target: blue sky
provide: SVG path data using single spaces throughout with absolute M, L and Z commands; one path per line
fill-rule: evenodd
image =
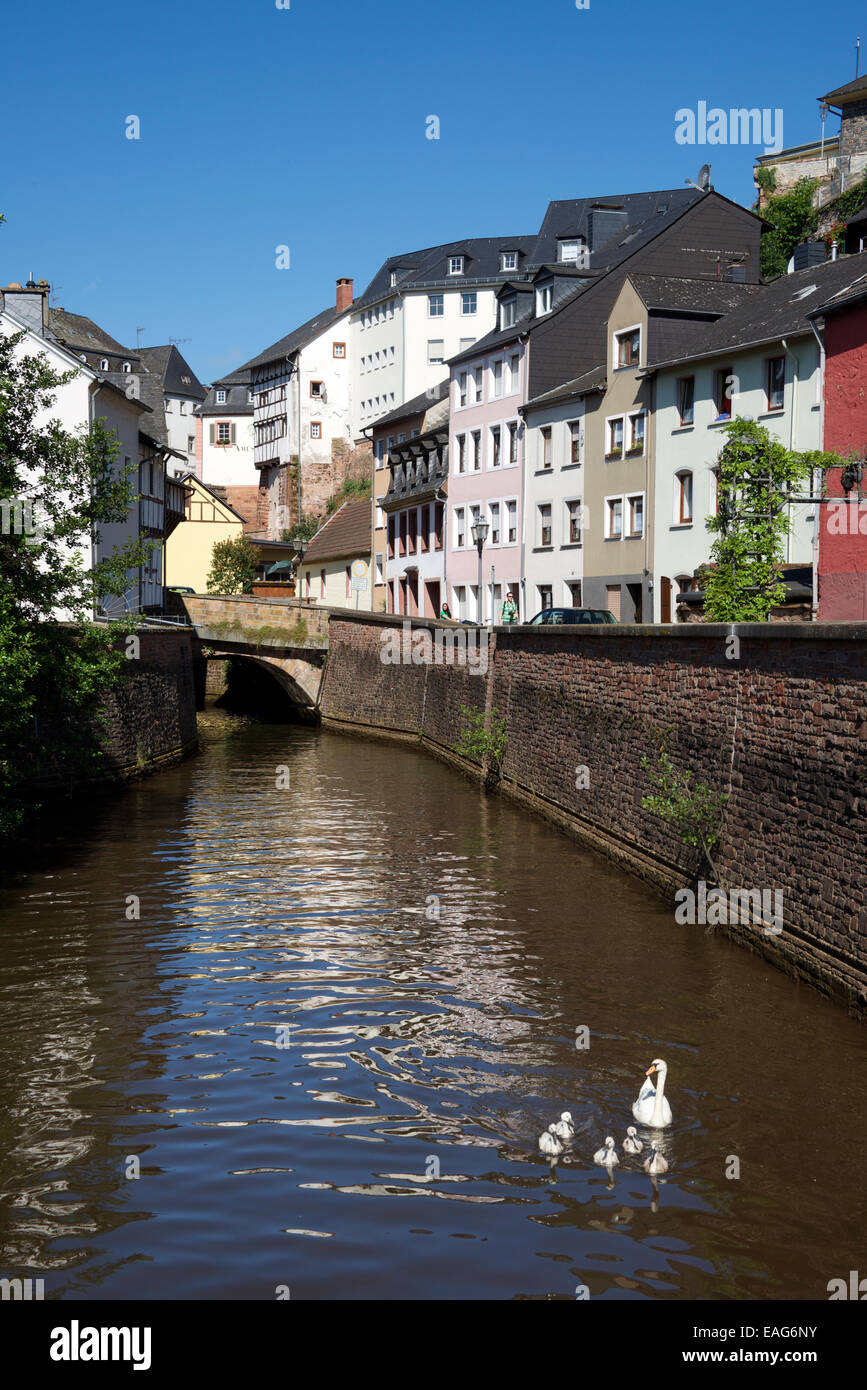
M 332 302 L 336 277 L 353 276 L 358 294 L 387 255 L 469 235 L 533 233 L 550 199 L 682 186 L 709 159 L 715 188 L 739 202 L 751 204 L 753 146 L 688 147 L 675 143 L 675 110 L 697 106 L 783 108 L 785 145 L 801 143 L 819 135 L 816 96 L 854 78 L 854 46 L 865 12 L 851 0 L 819 9 L 803 0 L 770 11 L 751 0 L 732 0 L 724 6 L 596 0 L 580 11 L 572 0 L 439 0 L 435 5 L 377 0 L 291 0 L 291 9 L 278 10 L 273 0 L 153 0 L 142 6 L 93 0 L 84 8 L 50 0 L 27 8 L 4 13 L 0 181 L 0 282 L 45 277 L 58 287 L 55 303 L 90 316 L 126 344 L 157 344 L 174 337 L 202 380 L 214 380 Z M 275 268 L 275 248 L 290 247 L 290 269 Z M 140 140 L 124 137 L 129 115 L 140 117 Z M 440 140 L 424 137 L 429 115 L 440 117 Z

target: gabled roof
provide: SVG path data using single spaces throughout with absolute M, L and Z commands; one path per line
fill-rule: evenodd
M 104 331 L 92 320 L 85 316 L 71 313 L 61 308 L 48 308 L 48 326 L 51 333 L 65 346 L 78 352 L 89 352 L 113 355 L 129 361 L 138 361 L 138 354 L 132 352 Z
M 324 560 L 369 555 L 371 550 L 371 525 L 372 515 L 370 498 L 349 499 L 328 519 L 311 540 L 303 560 L 304 565 Z
M 579 237 L 584 240 L 590 251 L 591 269 L 609 268 L 654 235 L 661 225 L 667 225 L 704 195 L 696 189 L 683 188 L 552 201 L 549 205 L 529 259 L 532 266 L 558 262 L 558 244 L 562 239 Z
M 519 254 L 518 274 L 522 270 L 536 239 L 535 234 L 486 238 L 470 238 L 397 255 L 387 259 L 352 306 L 353 312 L 361 310 L 394 292 L 445 284 L 458 288 L 463 284 L 496 283 L 517 272 L 500 270 L 500 257 L 503 252 L 516 250 Z M 464 274 L 448 275 L 449 257 L 461 255 L 465 258 Z M 395 285 L 391 284 L 392 271 L 396 275 Z
M 834 90 L 818 99 L 832 105 L 842 105 L 852 100 L 867 99 L 867 73 Z
M 246 520 L 227 499 L 224 487 L 207 484 L 192 471 L 180 474 L 180 480 L 194 492 L 198 490 L 208 494 L 221 508 L 246 525 Z
M 431 407 L 437 404 L 447 397 L 449 392 L 449 378 L 445 378 L 442 382 L 406 402 L 382 416 L 372 422 L 372 428 L 376 429 L 407 418 L 423 414 Z
M 628 278 L 648 310 L 672 311 L 680 315 L 724 314 L 737 307 L 759 289 L 759 285 L 695 278 L 662 276 L 631 271 Z
M 148 370 L 160 379 L 165 393 L 204 400 L 207 394 L 206 389 L 197 378 L 174 344 L 138 349 L 138 355 Z
M 251 386 L 251 373 L 240 370 L 229 374 L 215 383 L 209 388 L 205 400 L 201 406 L 197 407 L 195 413 L 204 417 L 234 415 L 253 415 L 255 407 L 249 398 Z M 218 389 L 226 391 L 226 401 L 221 403 L 216 399 Z
M 840 291 L 851 289 L 867 279 L 867 256 L 844 257 L 786 275 L 757 288 L 757 292 L 747 297 L 744 302 L 715 323 L 706 326 L 694 336 L 690 346 L 679 355 L 650 363 L 649 371 L 684 361 L 738 352 L 778 341 L 784 337 L 810 333 L 809 317 L 819 304 Z
M 606 369 L 604 365 L 598 365 L 580 376 L 536 397 L 518 408 L 518 413 L 523 414 L 530 410 L 579 398 L 585 395 L 604 390 L 607 384 L 606 377 Z
M 290 356 L 305 346 L 355 308 L 353 304 L 339 311 L 334 305 L 321 312 L 244 364 L 238 371 L 247 372 L 276 360 Z

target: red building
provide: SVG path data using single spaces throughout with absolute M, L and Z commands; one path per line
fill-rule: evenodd
M 867 275 L 863 281 L 821 307 L 812 316 L 819 328 L 824 318 L 825 369 L 824 382 L 824 448 L 851 460 L 867 461 Z M 821 506 L 818 569 L 818 620 L 867 620 L 867 463 L 859 482 L 848 492 L 848 505 L 842 485 L 843 469 L 832 470 L 827 481 L 828 495 L 842 498 L 839 504 L 832 503 Z

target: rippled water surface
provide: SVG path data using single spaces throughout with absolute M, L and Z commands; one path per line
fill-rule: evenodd
M 863 1264 L 864 1032 L 840 1010 L 724 939 L 675 924 L 671 910 L 646 888 L 539 822 L 418 753 L 305 729 L 257 724 L 213 712 L 203 716 L 203 754 L 87 814 L 42 869 L 15 878 L 0 900 L 0 1274 L 44 1276 L 47 1297 L 273 1298 L 283 1284 L 294 1298 L 574 1298 L 577 1284 L 601 1298 L 826 1298 L 827 1281 Z M 591 1156 L 609 1132 L 620 1146 L 646 1066 L 657 1055 L 667 1059 L 674 1123 L 663 1139 L 671 1170 L 655 1189 L 638 1160 L 625 1158 L 611 1181 Z M 575 1144 L 553 1171 L 535 1149 L 539 1130 L 565 1107 L 576 1117 Z M 590 1028 L 590 1051 L 575 1048 L 580 1027 Z

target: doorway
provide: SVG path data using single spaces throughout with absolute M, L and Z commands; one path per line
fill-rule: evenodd
M 619 622 L 621 618 L 621 585 L 606 585 L 607 604 L 608 610 L 615 618 Z
M 436 580 L 425 581 L 425 603 L 424 614 L 429 617 L 438 618 L 440 611 L 440 581 Z

